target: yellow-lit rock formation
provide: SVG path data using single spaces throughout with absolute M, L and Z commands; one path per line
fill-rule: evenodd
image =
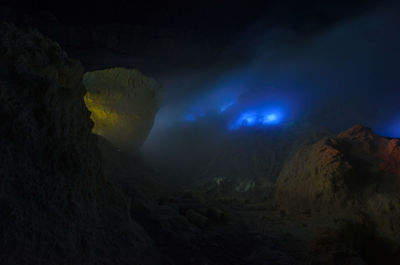
M 137 70 L 133 69 L 118 68 L 107 69 L 85 73 L 83 81 L 87 91 L 84 99 L 87 107 L 91 113 L 91 118 L 94 122 L 93 133 L 103 136 L 111 142 L 119 147 L 127 148 L 140 146 L 144 141 L 152 128 L 155 116 L 159 108 L 161 99 L 161 87 L 155 80 L 147 77 Z

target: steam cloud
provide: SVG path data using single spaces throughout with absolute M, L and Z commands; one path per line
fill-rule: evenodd
M 270 109 L 265 115 L 281 115 L 280 119 L 283 123 L 296 122 L 306 122 L 315 123 L 333 130 L 342 130 L 355 124 L 363 124 L 386 136 L 400 137 L 400 108 L 398 102 L 400 95 L 400 57 L 399 50 L 400 42 L 398 5 L 380 6 L 380 8 L 337 23 L 323 30 L 305 33 L 297 31 L 285 26 L 264 30 L 262 21 L 238 37 L 236 42 L 229 47 L 221 57 L 221 61 L 227 58 L 248 58 L 235 66 L 217 65 L 206 70 L 199 69 L 199 73 L 188 73 L 184 76 L 170 77 L 164 83 L 166 90 L 166 102 L 157 116 L 150 140 L 169 127 L 187 122 L 195 123 L 207 118 L 218 117 L 227 129 L 240 125 L 234 124 L 244 113 L 259 110 Z M 255 114 L 256 119 L 262 120 L 261 114 Z

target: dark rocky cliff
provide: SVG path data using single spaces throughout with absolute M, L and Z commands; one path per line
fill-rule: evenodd
M 21 30 L 3 23 L 0 27 L 0 194 L 0 231 L 1 237 L 0 264 L 125 264 L 135 262 L 140 250 L 147 246 L 151 245 L 151 241 L 142 230 L 140 226 L 130 219 L 127 203 L 124 197 L 107 179 L 102 172 L 101 157 L 98 149 L 96 136 L 91 133 L 92 123 L 83 100 L 85 90 L 82 84 L 83 69 L 77 61 L 69 59 L 64 51 L 55 43 L 34 30 Z

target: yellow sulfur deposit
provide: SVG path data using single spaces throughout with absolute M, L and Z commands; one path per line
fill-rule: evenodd
M 93 133 L 100 135 L 119 147 L 138 147 L 143 143 L 150 131 L 153 125 L 154 119 L 159 107 L 161 99 L 160 86 L 155 80 L 148 78 L 138 71 L 133 69 L 117 68 L 113 68 L 104 70 L 89 72 L 84 75 L 84 82 L 87 92 L 84 98 L 85 103 L 88 109 L 91 113 L 91 118 L 94 122 Z

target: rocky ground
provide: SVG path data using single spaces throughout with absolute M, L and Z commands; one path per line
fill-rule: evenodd
M 293 160 L 288 160 L 276 183 L 272 181 L 257 182 L 244 189 L 239 179 L 224 179 L 212 178 L 186 189 L 172 189 L 168 187 L 158 188 L 151 200 L 147 199 L 153 187 L 162 185 L 156 182 L 148 183 L 157 173 L 148 168 L 144 169 L 136 181 L 139 183 L 145 179 L 147 183 L 147 190 L 125 190 L 133 199 L 131 211 L 133 216 L 141 222 L 148 233 L 156 240 L 164 264 L 380 264 L 384 258 L 387 264 L 399 264 L 398 246 L 395 230 L 387 231 L 387 225 L 391 224 L 392 229 L 396 229 L 395 220 L 400 214 L 391 200 L 380 200 L 381 206 L 374 208 L 379 212 L 369 211 L 359 205 L 334 209 L 335 203 L 327 204 L 322 208 L 318 207 L 301 208 L 302 204 L 307 207 L 306 192 L 295 192 L 302 188 L 301 183 L 296 184 L 296 177 L 301 176 L 301 169 L 319 165 L 315 163 L 300 164 L 295 174 L 287 180 L 287 170 L 293 166 Z M 374 153 L 389 159 L 380 161 L 380 174 L 390 176 L 388 182 L 396 179 L 395 174 L 387 174 L 383 172 L 395 172 L 392 167 L 386 167 L 388 160 L 392 162 L 397 151 L 391 144 L 397 141 L 378 136 L 369 129 L 361 126 L 357 126 L 341 134 L 337 137 L 357 144 L 355 151 L 363 153 L 361 146 L 374 147 L 377 143 L 381 151 Z M 340 157 L 348 157 L 348 148 L 333 156 L 328 156 L 322 151 L 316 153 L 316 159 L 322 159 L 329 167 L 321 169 L 321 177 L 329 177 L 330 172 L 337 172 L 341 167 L 333 163 Z M 333 136 L 304 146 L 297 152 L 323 146 Z M 125 189 L 130 186 L 132 179 L 127 168 L 124 184 Z M 309 184 L 303 183 L 311 189 L 319 187 L 316 180 Z M 294 199 L 298 205 L 290 208 L 284 206 Z M 282 190 L 288 190 L 292 192 L 291 196 L 281 194 Z M 118 158 L 119 163 L 125 159 L 131 162 L 134 158 Z M 364 200 L 379 202 L 375 196 Z M 380 192 L 385 198 L 391 194 L 384 191 Z M 343 188 L 342 192 L 354 193 Z M 384 211 L 387 207 L 391 208 L 390 212 Z M 144 185 L 132 185 L 137 188 Z M 327 190 L 324 196 L 330 196 Z M 333 166 L 337 169 L 327 170 Z M 370 195 L 365 188 L 366 196 Z M 295 152 L 293 159 L 299 154 Z M 395 180 L 391 188 L 395 188 Z M 285 186 L 281 182 L 289 182 Z M 373 219 L 381 215 L 381 219 Z M 127 154 L 118 153 L 123 157 Z M 292 181 L 294 186 L 290 189 Z

